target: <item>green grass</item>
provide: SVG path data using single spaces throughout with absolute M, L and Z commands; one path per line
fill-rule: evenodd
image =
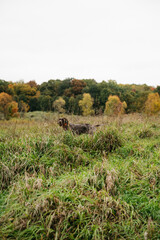
M 105 117 L 89 117 L 67 116 L 70 121 L 82 123 L 87 122 L 94 124 L 102 124 L 93 135 L 83 135 L 77 136 L 68 131 L 63 131 L 57 124 L 58 116 L 51 114 L 35 113 L 30 117 L 20 120 L 1 121 L 0 132 L 0 239 L 62 239 L 87 239 L 99 240 L 104 239 L 160 239 L 160 123 L 158 117 L 147 118 L 141 115 L 127 115 L 120 119 L 113 119 Z

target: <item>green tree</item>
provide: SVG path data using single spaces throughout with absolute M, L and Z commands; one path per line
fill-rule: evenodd
M 39 92 L 40 90 L 41 95 L 48 95 L 52 97 L 55 97 L 62 94 L 59 94 L 59 86 L 61 85 L 61 81 L 59 80 L 55 80 L 51 79 L 47 82 L 43 82 L 38 88 Z
M 38 97 L 38 101 L 40 108 L 40 110 L 45 111 L 51 111 L 52 107 L 52 98 L 48 95 L 40 95 L 39 99 Z
M 160 86 L 156 86 L 158 87 L 154 90 L 154 92 L 158 92 L 159 96 L 160 94 Z
M 29 104 L 30 108 L 29 111 L 36 111 L 40 110 L 40 106 L 39 101 L 37 97 L 34 97 L 30 99 Z
M 65 95 L 66 96 L 70 97 L 72 93 L 71 90 L 71 81 L 74 79 L 70 78 L 68 78 L 64 80 L 60 82 L 60 83 L 58 87 L 58 95 L 61 96 Z
M 72 95 L 69 99 L 68 108 L 69 113 L 73 114 L 75 111 L 77 106 L 76 101 L 76 100 Z
M 8 95 L 13 95 L 13 92 L 11 88 L 9 87 L 10 83 L 5 81 L 6 80 L 1 80 L 0 78 L 0 93 L 3 92 L 10 94 Z
M 79 105 L 82 109 L 82 112 L 84 116 L 92 115 L 94 114 L 93 105 L 94 100 L 93 99 L 89 93 L 84 93 L 83 95 L 83 99 L 79 101 Z

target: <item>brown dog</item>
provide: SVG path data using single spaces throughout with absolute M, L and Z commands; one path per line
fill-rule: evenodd
M 78 135 L 86 133 L 87 134 L 93 134 L 93 130 L 100 125 L 91 126 L 93 125 L 87 124 L 70 124 L 66 118 L 61 118 L 58 120 L 58 124 L 62 127 L 63 127 L 64 130 L 68 130 L 69 129 L 74 133 L 78 134 Z

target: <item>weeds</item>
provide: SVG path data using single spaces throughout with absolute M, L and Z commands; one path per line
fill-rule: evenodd
M 1 121 L 0 145 L 0 239 L 58 239 L 92 239 L 96 240 L 127 239 L 160 239 L 160 208 L 159 204 L 160 188 L 160 180 L 159 161 L 160 155 L 159 118 L 147 119 L 140 115 L 128 115 L 123 117 L 123 121 L 118 124 L 115 119 L 91 117 L 89 121 L 94 124 L 103 122 L 103 124 L 94 135 L 83 135 L 77 136 L 68 131 L 64 132 L 57 125 L 51 114 L 39 115 L 32 113 L 31 120 Z M 87 119 L 71 116 L 84 123 Z M 38 116 L 42 117 L 39 122 Z
M 143 129 L 138 132 L 137 133 L 138 137 L 143 139 L 144 138 L 149 138 L 153 136 L 153 131 L 152 133 L 151 129 Z
M 104 132 L 100 131 L 94 134 L 94 136 L 87 135 L 83 136 L 83 135 L 75 137 L 72 133 L 68 132 L 64 135 L 63 142 L 68 145 L 72 147 L 75 146 L 80 147 L 84 150 L 82 151 L 93 153 L 101 153 L 104 151 L 107 153 L 111 152 L 122 145 L 123 141 L 123 139 L 122 135 L 117 129 L 113 128 L 107 128 L 109 129 L 104 129 Z

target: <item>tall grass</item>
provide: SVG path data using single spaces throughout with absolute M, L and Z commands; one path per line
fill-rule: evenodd
M 57 124 L 57 116 L 49 114 L 41 117 L 40 113 L 33 113 L 31 118 L 20 120 L 1 121 L 0 132 L 0 239 L 7 239 L 112 239 L 160 239 L 160 207 L 159 203 L 160 189 L 160 172 L 159 168 L 160 150 L 160 120 L 156 118 L 147 118 L 140 115 L 128 115 L 120 119 L 113 119 L 105 117 L 87 117 L 67 116 L 71 121 L 84 122 L 90 122 L 94 124 L 102 124 L 93 135 L 74 135 L 68 131 L 63 131 Z

